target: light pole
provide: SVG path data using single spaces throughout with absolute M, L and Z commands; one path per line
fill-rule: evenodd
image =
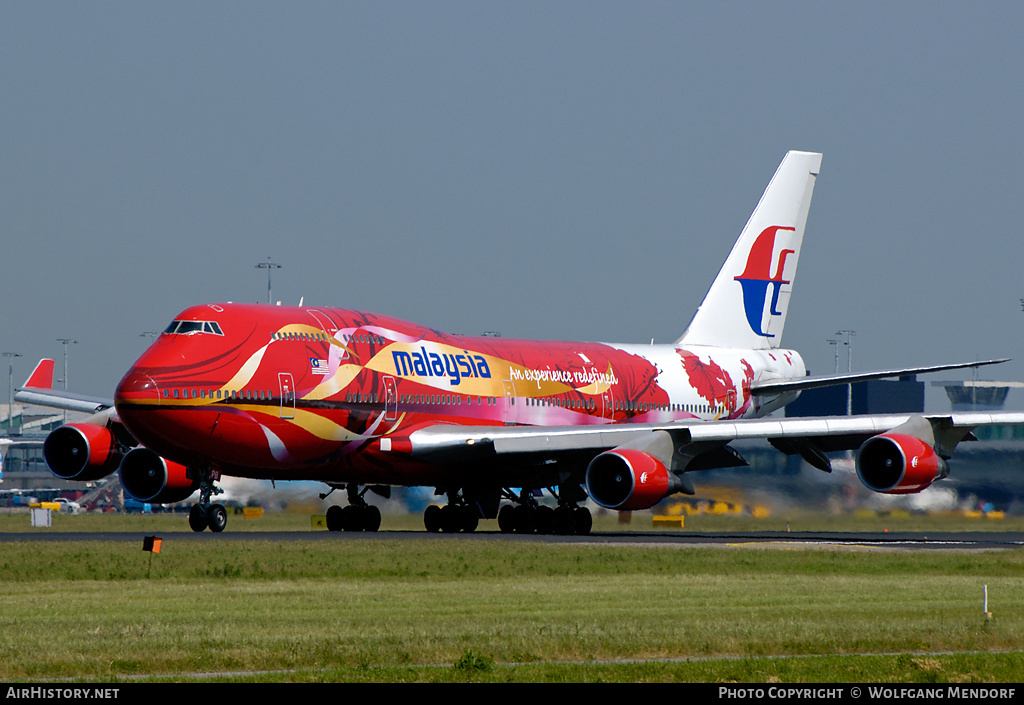
M 9 394 L 8 417 L 8 434 L 13 427 L 13 420 L 14 416 L 13 407 L 13 358 L 17 357 L 21 357 L 21 354 L 13 352 L 4 352 L 1 354 L 9 359 Z
M 64 364 L 63 387 L 66 392 L 68 385 L 68 344 L 77 344 L 78 341 L 70 338 L 62 338 L 56 340 L 64 345 Z M 67 424 L 67 410 L 64 410 L 63 415 L 63 422 Z
M 843 344 L 847 346 L 848 354 L 848 373 L 852 372 L 852 337 L 857 333 L 852 330 L 841 330 L 836 332 L 836 336 L 845 336 L 846 340 Z M 847 416 L 852 415 L 852 383 L 847 385 L 848 389 L 847 400 Z M 837 352 L 837 365 L 838 363 L 838 350 Z
M 271 269 L 279 269 L 283 266 L 272 262 L 268 255 L 267 262 L 263 263 L 258 263 L 254 268 L 266 269 L 268 277 L 268 304 L 272 304 L 271 287 Z

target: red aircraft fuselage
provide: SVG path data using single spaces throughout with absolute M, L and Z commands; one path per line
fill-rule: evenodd
M 123 378 L 114 394 L 118 417 L 137 440 L 163 457 L 193 468 L 210 468 L 227 475 L 257 478 L 412 485 L 439 484 L 466 470 L 412 459 L 403 452 L 410 433 L 421 427 L 451 424 L 477 427 L 515 425 L 571 426 L 619 423 L 661 423 L 676 420 L 740 418 L 763 415 L 784 403 L 785 398 L 763 407 L 749 394 L 752 381 L 805 375 L 802 359 L 792 351 L 689 350 L 670 345 L 619 345 L 519 340 L 451 335 L 392 318 L 353 310 L 226 304 L 197 305 L 180 314 Z

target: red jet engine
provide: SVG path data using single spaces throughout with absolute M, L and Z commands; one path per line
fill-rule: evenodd
M 173 503 L 183 501 L 199 488 L 199 479 L 190 477 L 185 466 L 165 459 L 148 448 L 141 447 L 131 450 L 122 460 L 119 473 L 122 486 L 129 495 L 141 502 L 156 503 Z
M 856 465 L 858 476 L 864 485 L 875 492 L 890 494 L 908 494 L 920 492 L 937 480 L 948 476 L 948 466 L 929 444 L 913 436 L 891 432 L 869 438 L 861 447 L 857 456 Z
M 586 472 L 586 486 L 588 494 L 600 506 L 621 511 L 649 509 L 667 496 L 682 489 L 682 483 L 676 475 L 667 470 L 664 464 L 651 454 L 637 449 L 620 448 L 602 453 L 592 460 Z
M 60 426 L 48 435 L 44 442 L 43 449 L 44 458 L 53 475 L 63 479 L 78 481 L 92 481 L 101 479 L 113 473 L 117 468 L 123 453 L 113 434 L 107 427 L 89 423 L 73 423 Z

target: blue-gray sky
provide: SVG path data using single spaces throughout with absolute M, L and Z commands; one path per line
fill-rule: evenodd
M 22 381 L 39 357 L 62 358 L 58 338 L 70 337 L 70 387 L 108 397 L 122 373 L 178 311 L 197 302 L 266 300 L 266 274 L 254 265 L 273 258 L 273 299 L 368 309 L 455 332 L 499 331 L 507 337 L 667 343 L 683 330 L 784 153 L 791 148 L 824 152 L 783 344 L 800 350 L 813 372 L 832 371 L 835 330 L 854 329 L 854 370 L 1008 356 L 1015 362 L 983 373 L 987 378 L 1024 380 L 1020 221 L 1024 163 L 1024 4 L 1007 2 L 174 2 L 18 2 L 0 1 L 0 221 L 2 225 L 0 349 L 18 352 L 14 378 Z

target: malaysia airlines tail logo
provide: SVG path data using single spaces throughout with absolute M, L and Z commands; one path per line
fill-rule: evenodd
M 741 283 L 746 317 L 751 328 L 756 334 L 768 338 L 776 336 L 765 331 L 765 320 L 764 311 L 769 292 L 771 289 L 771 300 L 768 317 L 781 316 L 783 312 L 778 310 L 778 301 L 781 285 L 791 283 L 782 279 L 787 257 L 796 251 L 792 249 L 783 249 L 778 253 L 777 261 L 773 262 L 776 238 L 778 231 L 795 231 L 795 227 L 770 226 L 759 234 L 749 252 L 745 271 L 734 279 Z M 775 267 L 775 274 L 771 272 L 773 263 Z

